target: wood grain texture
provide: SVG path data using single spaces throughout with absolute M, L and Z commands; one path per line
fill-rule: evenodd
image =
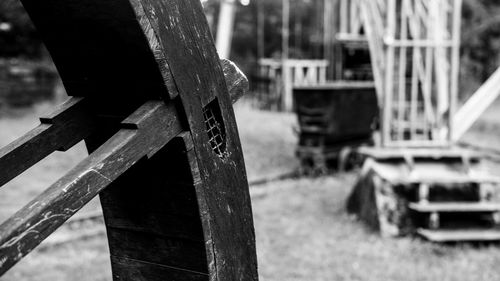
M 238 67 L 238 66 L 231 61 L 226 59 L 221 59 L 220 61 L 222 66 L 225 79 L 231 101 L 231 103 L 235 103 L 242 97 L 246 94 L 249 89 L 249 84 L 248 80 L 246 76 Z
M 257 267 L 252 214 L 245 169 L 234 115 L 223 73 L 200 2 L 196 0 L 167 0 L 163 1 L 143 0 L 133 0 L 137 15 L 145 14 L 151 24 L 142 28 L 148 32 L 148 28 L 152 28 L 164 52 L 180 96 L 193 139 L 196 162 L 200 171 L 201 181 L 196 187 L 207 245 L 207 255 L 213 254 L 213 263 L 209 264 L 210 280 L 257 280 Z M 210 145 L 204 122 L 203 108 L 214 101 L 220 111 L 226 136 L 226 156 L 221 158 L 216 156 Z
M 185 152 L 193 149 L 192 142 L 186 133 L 182 141 L 173 142 L 166 155 L 155 156 L 148 166 L 140 165 L 128 172 L 125 181 L 119 179 L 115 182 L 109 173 L 120 175 L 128 170 L 131 164 L 123 167 L 111 166 L 104 172 L 98 169 L 105 163 L 113 162 L 116 155 L 108 155 L 105 151 L 109 149 L 118 151 L 121 161 L 135 163 L 144 150 L 129 150 L 127 154 L 119 147 L 126 147 L 133 144 L 137 130 L 152 131 L 158 118 L 166 119 L 163 130 L 169 134 L 165 139 L 170 140 L 180 129 L 174 106 L 168 107 L 168 113 L 158 110 L 157 107 L 163 107 L 161 102 L 145 104 L 123 122 L 119 127 L 135 131 L 123 131 L 117 134 L 101 148 L 67 175 L 34 200 L 0 228 L 4 230 L 0 232 L 0 242 L 5 242 L 0 249 L 2 253 L 7 253 L 0 269 L 4 272 L 21 257 L 28 253 L 98 193 L 113 182 L 112 186 L 118 186 L 118 192 L 104 192 L 101 197 L 105 210 L 110 243 L 120 243 L 110 247 L 128 253 L 138 253 L 143 249 L 154 247 L 162 251 L 161 258 L 176 266 L 175 260 L 183 259 L 183 266 L 196 270 L 206 269 L 205 245 L 192 177 L 193 172 L 187 162 Z M 78 142 L 92 133 L 104 129 L 111 132 L 116 131 L 103 125 L 103 119 L 90 112 L 88 98 L 72 98 L 41 119 L 42 124 L 12 144 L 3 149 L 0 159 L 0 167 L 5 167 L 0 179 L 6 182 L 54 151 L 68 149 Z M 242 95 L 246 78 L 231 64 L 226 76 L 235 100 Z M 151 192 L 137 192 L 135 186 L 159 187 Z M 149 146 L 147 156 L 154 156 L 163 146 Z M 137 206 L 138 197 L 150 201 Z M 170 170 L 171 176 L 165 179 L 163 169 Z M 169 187 L 168 192 L 160 187 L 163 182 Z M 81 193 L 83 185 L 87 185 L 86 194 Z M 194 262 L 194 256 L 198 256 L 198 262 Z M 126 156 L 137 157 L 126 160 Z M 100 147 L 101 143 L 97 142 L 95 147 Z M 16 255 L 12 260 L 6 257 Z M 186 148 L 186 139 L 190 144 Z M 127 203 L 131 210 L 126 209 Z M 111 122 L 115 127 L 117 122 Z
M 184 155 L 165 157 L 163 145 L 155 144 L 146 153 L 147 158 L 134 158 L 133 165 L 115 175 L 112 186 L 102 192 L 103 206 L 109 234 L 114 280 L 132 280 L 161 279 L 162 273 L 166 274 L 164 280 L 189 280 L 189 274 L 195 280 L 257 280 L 257 266 L 252 214 L 245 169 L 234 114 L 228 89 L 238 97 L 246 80 L 234 68 L 231 82 L 226 85 L 226 80 L 199 0 L 124 0 L 108 1 L 86 0 L 21 0 L 41 35 L 60 73 L 69 96 L 96 98 L 90 109 L 99 117 L 100 128 L 85 139 L 92 156 L 105 147 L 112 150 L 107 144 L 118 135 L 143 130 L 139 123 L 145 115 L 140 114 L 128 119 L 121 128 L 109 120 L 126 117 L 150 100 L 162 99 L 176 112 L 180 124 L 184 127 L 183 144 L 173 150 L 186 146 Z M 132 218 L 130 202 L 141 190 L 151 188 L 151 198 L 141 198 L 150 204 L 151 209 L 137 208 L 137 212 L 152 221 L 148 224 Z M 214 144 L 207 132 L 206 115 L 213 112 L 224 153 L 216 153 L 212 148 Z M 151 140 L 165 135 L 168 131 L 152 128 L 153 124 L 147 124 Z M 163 250 L 152 256 L 150 241 L 155 241 Z M 167 208 L 174 199 L 186 203 L 186 207 Z M 136 146 L 132 150 L 122 151 L 127 158 L 140 153 Z M 169 187 L 176 192 L 166 195 L 158 191 Z M 114 187 L 118 190 L 136 190 L 125 194 L 113 193 Z M 135 165 L 148 167 L 140 172 L 135 172 Z M 156 201 L 148 201 L 161 198 L 165 206 Z M 175 193 L 184 188 L 187 193 Z M 168 165 L 171 169 L 157 170 Z M 101 191 L 103 187 L 96 187 L 96 192 Z M 172 268 L 181 269 L 173 274 Z M 131 243 L 119 243 L 125 239 Z M 121 182 L 122 177 L 131 177 Z M 181 249 L 186 249 L 187 257 Z
M 152 157 L 139 163 L 120 178 L 101 194 L 101 202 L 103 206 L 107 229 L 111 255 L 121 261 L 136 261 L 147 264 L 153 264 L 164 267 L 181 269 L 180 275 L 184 272 L 197 272 L 204 275 L 208 274 L 204 235 L 195 191 L 193 174 L 186 154 L 193 149 L 189 144 L 189 134 L 184 133 L 181 138 L 168 144 Z M 129 274 L 114 270 L 114 276 L 121 280 Z
M 98 117 L 91 109 L 95 105 L 88 99 L 74 97 L 70 99 L 56 108 L 52 113 L 40 118 L 41 124 L 18 139 L 0 150 L 0 182 L 0 187 L 56 150 L 65 151 L 73 146 L 80 141 L 87 137 L 101 125 L 103 120 L 98 121 Z M 221 60 L 224 70 L 224 74 L 232 102 L 235 102 L 242 97 L 248 88 L 248 80 L 238 67 L 228 60 Z
M 121 130 L 68 173 L 0 226 L 0 275 L 4 273 L 12 266 L 27 254 L 100 192 L 141 159 L 153 154 L 181 132 L 182 128 L 173 105 L 167 105 L 162 101 L 147 103 L 138 110 L 131 117 L 124 121 L 125 128 Z
M 18 139 L 0 150 L 0 187 L 29 168 L 56 150 L 66 150 L 85 138 L 97 127 L 94 116 L 88 110 L 88 103 L 80 98 L 72 98 L 60 106 L 51 114 L 45 117 L 41 118 L 41 124 Z
M 124 258 L 119 258 L 112 256 L 111 258 L 112 262 L 113 272 L 120 272 L 120 275 L 114 275 L 114 280 L 139 281 L 163 281 L 167 280 L 186 281 L 203 281 L 208 280 L 208 274 L 193 271 L 189 271 L 173 267 L 171 267 Z

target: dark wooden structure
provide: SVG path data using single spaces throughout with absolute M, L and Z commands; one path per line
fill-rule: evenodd
M 199 0 L 121 0 L 111 1 L 89 0 L 21 0 L 47 46 L 71 99 L 50 115 L 41 119 L 42 124 L 0 151 L 0 185 L 4 184 L 54 151 L 64 151 L 82 140 L 86 142 L 90 155 L 67 174 L 0 226 L 0 276 L 40 243 L 95 196 L 100 195 L 106 225 L 114 280 L 258 280 L 252 214 L 244 163 L 232 106 L 232 102 L 243 93 L 242 85 L 247 85 L 246 77 L 228 62 L 220 63 Z
M 299 143 L 296 153 L 300 160 L 302 169 L 307 173 L 325 172 L 330 167 L 334 166 L 343 167 L 348 153 L 358 146 L 364 144 L 371 144 L 373 128 L 378 111 L 377 99 L 373 83 L 367 82 L 338 81 L 316 86 L 294 87 L 295 109 L 299 122 Z
M 420 149 L 363 147 L 358 151 L 367 157 L 358 180 L 348 200 L 348 211 L 357 215 L 362 220 L 385 236 L 400 236 L 410 234 L 418 234 L 429 240 L 438 242 L 473 241 L 500 241 L 500 207 L 497 190 L 500 183 L 500 178 L 490 175 L 481 164 L 481 156 L 468 150 L 456 148 L 446 150 L 433 148 Z
M 337 38 L 337 39 L 334 45 L 334 54 L 333 65 L 335 69 L 335 74 L 334 78 L 337 80 L 360 81 L 373 81 L 374 79 L 371 65 L 370 54 L 367 41 L 366 40 Z

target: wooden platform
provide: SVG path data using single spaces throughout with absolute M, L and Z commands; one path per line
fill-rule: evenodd
M 376 161 L 369 159 L 365 167 L 375 172 L 383 179 L 394 185 L 403 184 L 418 184 L 422 183 L 435 184 L 456 184 L 479 183 L 500 183 L 500 178 L 489 174 L 481 170 L 475 170 L 469 173 L 465 173 L 463 167 L 458 163 L 451 163 L 447 164 L 437 161 L 425 161 L 415 162 L 412 167 L 409 167 L 410 164 L 403 161 L 397 162 L 386 162 Z
M 415 159 L 436 159 L 454 158 L 459 159 L 465 157 L 471 160 L 478 160 L 481 158 L 481 154 L 476 151 L 459 147 L 427 148 L 400 148 L 396 147 L 392 148 L 370 147 L 361 147 L 357 152 L 361 154 L 379 160 L 389 160 L 402 159 L 405 157 L 411 157 Z
M 464 229 L 456 230 L 438 230 L 418 229 L 417 233 L 428 240 L 435 242 L 446 242 L 469 241 L 500 241 L 500 230 L 484 229 L 474 229 L 462 230 Z
M 500 211 L 500 203 L 480 202 L 445 202 L 447 203 L 440 202 L 435 203 L 410 203 L 409 206 L 410 209 L 420 212 L 495 212 Z
M 490 174 L 481 165 L 478 155 L 468 150 L 455 148 L 411 149 L 361 147 L 359 150 L 366 158 L 360 177 L 348 202 L 348 211 L 355 213 L 366 223 L 386 236 L 398 236 L 410 234 L 418 234 L 432 241 L 440 242 L 453 241 L 485 241 L 500 240 L 499 220 L 500 202 L 494 201 L 500 184 L 500 178 Z
M 300 85 L 294 86 L 294 90 L 343 90 L 347 89 L 351 90 L 354 89 L 354 90 L 358 89 L 358 90 L 362 89 L 369 90 L 374 89 L 375 85 L 373 81 L 349 81 L 330 81 L 322 84 L 308 85 Z M 332 94 L 335 92 L 331 92 Z

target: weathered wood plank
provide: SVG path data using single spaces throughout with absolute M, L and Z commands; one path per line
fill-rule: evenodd
M 205 248 L 205 241 L 195 187 L 193 175 L 197 170 L 193 172 L 187 154 L 193 150 L 191 138 L 188 132 L 184 132 L 148 160 L 139 163 L 123 175 L 100 195 L 107 227 L 108 239 L 112 256 L 124 260 L 129 260 L 171 268 L 180 269 L 179 276 L 184 275 L 190 276 L 189 272 L 194 271 L 208 274 L 207 254 Z M 123 276 L 124 273 L 115 270 L 113 274 Z M 137 186 L 142 187 L 139 192 Z M 150 250 L 155 247 L 155 251 Z
M 124 258 L 119 258 L 111 256 L 114 280 L 135 281 L 163 281 L 167 280 L 186 281 L 206 281 L 209 277 L 207 273 L 198 272 L 171 267 Z
M 447 230 L 445 229 L 441 230 L 437 230 L 417 229 L 418 234 L 431 241 L 436 242 L 454 242 L 458 241 L 462 242 L 467 241 L 500 241 L 500 231 L 493 229 L 479 229 L 451 230 Z
M 247 78 L 243 72 L 231 61 L 226 59 L 221 59 L 221 63 L 226 83 L 231 101 L 234 105 L 249 89 L 249 83 Z
M 53 113 L 48 116 L 41 118 L 42 124 L 30 131 L 20 138 L 0 150 L 0 187 L 29 168 L 56 150 L 66 150 L 85 138 L 94 130 L 97 125 L 94 121 L 94 117 L 88 112 L 87 103 L 81 98 L 72 98 L 57 108 Z
M 257 280 L 257 262 L 255 254 L 255 241 L 251 208 L 245 169 L 233 110 L 219 59 L 199 0 L 167 0 L 163 1 L 143 0 L 132 0 L 137 14 L 145 14 L 150 23 L 142 29 L 152 28 L 163 51 L 179 93 L 194 143 L 194 155 L 192 167 L 196 166 L 201 179 L 195 184 L 207 247 L 207 256 L 214 258 L 209 263 L 210 276 L 215 280 Z M 219 129 L 224 133 L 219 135 L 224 152 L 218 153 L 212 148 L 213 144 L 208 134 L 205 117 L 210 110 L 215 113 Z
M 135 260 L 173 267 L 205 273 L 208 273 L 207 268 L 206 257 L 204 249 L 205 245 L 203 238 L 197 241 L 187 240 L 144 232 L 124 229 L 108 228 L 108 238 L 111 255 L 118 257 L 131 258 Z
M 141 159 L 162 147 L 183 130 L 173 105 L 167 105 L 161 101 L 147 103 L 134 114 L 124 122 L 126 128 L 120 131 L 62 178 L 0 226 L 0 257 L 2 257 L 0 265 L 0 275 L 4 273 L 25 255 L 27 254 L 100 192 Z M 138 129 L 129 129 L 133 127 Z

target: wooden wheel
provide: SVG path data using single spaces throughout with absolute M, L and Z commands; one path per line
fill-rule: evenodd
M 105 218 L 114 280 L 257 280 L 254 230 L 245 169 L 230 96 L 199 0 L 119 0 L 113 1 L 91 0 L 21 0 L 43 38 L 63 81 L 71 100 L 42 121 L 42 125 L 13 144 L 0 151 L 0 168 L 10 167 L 0 178 L 1 185 L 56 150 L 64 150 L 84 139 L 91 155 L 0 227 L 0 274 L 5 272 L 95 196 L 100 195 Z M 232 83 L 239 83 L 238 73 L 233 71 Z

